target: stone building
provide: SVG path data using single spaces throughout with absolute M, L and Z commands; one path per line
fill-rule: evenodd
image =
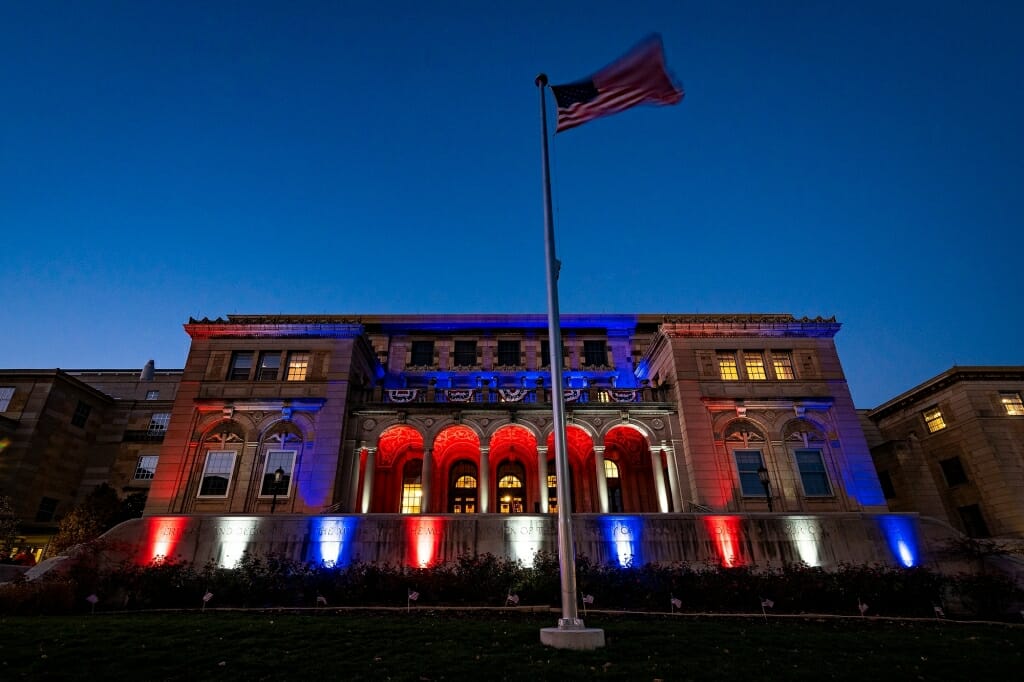
M 891 510 L 910 511 L 945 520 L 969 536 L 1024 538 L 1024 367 L 954 367 L 874 409 L 861 412 L 879 479 Z

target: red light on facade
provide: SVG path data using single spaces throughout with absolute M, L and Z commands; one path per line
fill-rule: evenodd
M 742 566 L 745 562 L 741 554 L 740 529 L 740 518 L 733 516 L 709 516 L 704 518 L 704 523 L 720 561 L 723 566 L 728 568 Z
M 405 519 L 406 527 L 407 563 L 417 568 L 427 568 L 436 564 L 439 560 L 438 551 L 441 542 L 444 520 L 436 517 L 409 517 Z
M 187 517 L 152 517 L 147 519 L 148 527 L 146 535 L 145 552 L 140 558 L 143 563 L 158 562 L 173 556 L 189 520 Z

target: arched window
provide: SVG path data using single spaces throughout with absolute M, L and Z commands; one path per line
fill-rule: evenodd
M 548 501 L 547 507 L 549 513 L 558 513 L 557 485 L 557 477 L 555 473 L 556 469 L 556 465 L 554 459 L 548 461 Z M 570 468 L 569 480 L 570 500 L 570 512 L 575 512 L 575 491 L 572 484 L 571 467 Z
M 403 468 L 403 481 L 402 485 L 401 514 L 416 514 L 422 512 L 422 460 L 417 459 L 406 462 Z
M 524 513 L 524 471 L 522 465 L 512 462 L 504 462 L 498 468 L 498 497 L 500 513 Z
M 619 474 L 619 468 L 616 462 L 609 459 L 604 459 L 604 468 L 609 504 L 609 511 L 613 513 L 621 513 L 623 510 L 621 481 Z
M 449 478 L 449 512 L 454 513 L 475 513 L 478 495 L 477 468 L 472 462 L 462 461 L 453 465 Z

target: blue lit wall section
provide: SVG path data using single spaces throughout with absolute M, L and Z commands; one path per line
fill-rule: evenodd
M 352 563 L 352 549 L 360 519 L 354 516 L 343 517 L 315 517 L 310 520 L 310 543 L 307 561 L 320 565 L 346 567 Z
M 899 565 L 908 568 L 920 565 L 920 546 L 914 517 L 898 515 L 878 515 L 878 522 L 890 550 Z
M 619 567 L 638 567 L 644 564 L 642 548 L 642 536 L 643 522 L 642 518 L 634 516 L 610 516 L 600 519 L 602 535 L 607 547 L 608 554 L 613 564 Z

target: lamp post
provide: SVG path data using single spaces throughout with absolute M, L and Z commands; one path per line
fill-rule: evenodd
M 271 510 L 271 514 L 273 514 L 276 508 L 277 497 L 279 493 L 280 485 L 284 477 L 284 470 L 279 466 L 274 472 L 273 487 L 273 492 Z
M 768 471 L 763 464 L 758 468 L 757 473 L 758 477 L 765 491 L 766 495 L 769 513 L 773 511 L 772 499 L 769 475 Z

